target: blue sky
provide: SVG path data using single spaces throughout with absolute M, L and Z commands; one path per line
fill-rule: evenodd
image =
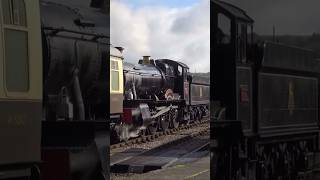
M 199 2 L 199 0 L 118 0 L 125 3 L 130 6 L 134 8 L 136 8 L 144 6 L 160 6 L 176 8 L 189 6 L 194 4 L 195 3 Z

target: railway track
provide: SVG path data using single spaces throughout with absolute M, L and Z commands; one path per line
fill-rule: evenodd
M 110 169 L 111 175 L 111 179 L 145 179 L 149 179 L 150 174 L 144 174 L 151 172 L 156 172 L 156 170 L 165 169 L 175 167 L 183 167 L 187 164 L 189 165 L 191 170 L 194 170 L 198 167 L 192 167 L 190 163 L 194 162 L 208 155 L 209 151 L 209 127 L 205 128 L 200 128 L 200 131 L 195 131 L 192 133 L 178 138 L 147 150 L 140 152 L 134 152 L 138 149 L 132 147 L 129 151 L 125 152 L 118 153 L 119 158 L 111 157 Z M 200 168 L 208 169 L 209 165 L 209 164 Z M 184 133 L 188 133 L 187 129 Z M 204 126 L 208 124 L 203 123 Z M 118 156 L 115 153 L 114 156 Z
M 111 152 L 114 150 L 121 148 L 125 148 L 128 146 L 150 142 L 151 142 L 165 136 L 169 135 L 173 135 L 181 132 L 187 130 L 201 126 L 205 125 L 207 124 L 209 128 L 209 117 L 205 117 L 205 119 L 200 120 L 202 121 L 197 121 L 191 124 L 189 124 L 183 125 L 177 128 L 169 129 L 165 131 L 159 132 L 157 132 L 151 135 L 142 136 L 132 139 L 131 139 L 126 142 L 122 142 L 110 145 L 110 148 Z

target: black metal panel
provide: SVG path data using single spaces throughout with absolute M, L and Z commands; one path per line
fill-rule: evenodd
M 289 46 L 281 44 L 269 42 L 264 43 L 263 51 L 263 55 L 262 66 L 265 67 L 274 68 L 278 68 L 290 70 L 301 71 L 314 72 L 318 72 L 320 68 L 320 61 L 316 59 L 316 55 L 313 51 L 296 47 Z
M 94 140 L 96 127 L 95 126 L 95 121 L 90 121 L 84 120 L 86 121 L 43 121 L 42 128 L 42 147 L 52 148 L 55 147 L 69 147 L 73 148 L 80 147 L 85 147 L 93 143 Z
M 253 97 L 252 94 L 252 71 L 250 67 L 237 67 L 237 119 L 242 122 L 242 128 L 247 131 L 250 130 L 252 131 L 253 126 L 252 123 L 252 115 L 253 117 L 252 110 Z
M 316 125 L 318 118 L 318 80 L 315 78 L 305 77 L 266 73 L 259 73 L 259 121 L 259 130 L 271 130 L 277 128 L 289 128 L 293 129 L 298 128 L 308 127 Z

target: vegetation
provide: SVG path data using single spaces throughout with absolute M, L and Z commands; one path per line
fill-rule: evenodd
M 275 40 L 277 42 L 290 45 L 304 48 L 314 50 L 319 56 L 320 58 L 320 33 L 314 33 L 311 35 L 279 35 L 274 38 L 273 37 L 272 35 L 256 35 L 255 33 L 254 37 L 255 41 L 265 41 L 265 40 L 269 41 L 273 41 Z
M 194 82 L 205 83 L 210 83 L 210 72 L 206 72 L 208 73 L 191 73 L 191 74 L 193 77 L 192 81 Z

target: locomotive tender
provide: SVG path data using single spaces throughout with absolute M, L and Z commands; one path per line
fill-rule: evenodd
M 211 100 L 211 172 L 215 179 L 248 179 L 253 180 L 294 179 L 298 179 L 298 175 L 312 169 L 318 156 L 319 146 L 319 82 L 320 64 L 313 51 L 272 42 L 265 42 L 254 45 L 252 34 L 253 21 L 242 9 L 221 1 L 211 0 L 211 44 L 213 48 L 213 53 L 211 61 L 211 82 L 213 86 Z
M 107 35 L 109 30 L 105 8 L 106 2 L 97 0 L 87 1 L 72 0 L 68 1 L 58 0 L 39 1 L 15 0 L 0 0 L 0 63 L 1 71 L 0 76 L 1 116 L 0 137 L 2 144 L 0 152 L 0 179 L 41 179 L 45 180 L 54 179 L 108 179 L 107 168 L 107 113 L 108 60 L 109 39 Z
M 123 49 L 118 47 L 114 49 L 114 55 L 111 55 L 111 71 L 110 87 L 111 96 L 110 107 L 111 107 L 110 114 L 111 121 L 110 125 L 112 134 L 111 139 L 114 142 L 128 139 L 131 137 L 136 137 L 142 134 L 152 134 L 158 130 L 165 131 L 170 128 L 177 128 L 180 123 L 188 123 L 195 120 L 199 120 L 203 117 L 208 115 L 209 99 L 209 84 L 202 82 L 192 82 L 192 76 L 188 73 L 189 68 L 186 64 L 168 59 L 151 60 L 149 56 L 144 56 L 137 65 L 123 62 L 123 66 L 119 64 L 123 59 L 121 54 Z M 118 90 L 123 88 L 123 97 L 120 98 Z M 123 77 L 120 75 L 121 69 L 118 67 L 123 67 Z M 119 60 L 114 60 L 116 56 Z M 114 99 L 118 99 L 117 103 Z M 116 63 L 119 65 L 112 65 Z M 119 68 L 114 68 L 116 66 Z

